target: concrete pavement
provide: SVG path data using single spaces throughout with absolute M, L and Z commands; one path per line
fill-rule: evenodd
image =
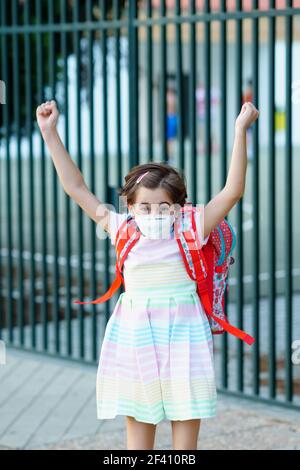
M 96 416 L 95 387 L 96 367 L 8 348 L 6 365 L 0 365 L 0 449 L 87 449 L 104 450 L 126 449 L 125 416 L 119 416 L 111 420 L 97 420 Z M 283 408 L 226 396 L 219 393 L 218 406 L 218 413 L 216 417 L 202 420 L 198 445 L 198 449 L 300 449 L 300 412 Z M 172 449 L 171 430 L 171 423 L 166 420 L 157 425 L 155 444 L 155 449 Z

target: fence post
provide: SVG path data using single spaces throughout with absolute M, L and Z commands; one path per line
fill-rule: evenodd
M 129 123 L 129 163 L 130 167 L 138 164 L 138 134 L 139 136 L 138 127 L 138 58 L 137 29 L 134 24 L 137 14 L 137 0 L 129 0 L 128 25 L 128 64 L 129 86 L 129 111 L 128 115 Z

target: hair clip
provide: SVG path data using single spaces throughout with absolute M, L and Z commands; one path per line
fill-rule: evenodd
M 146 174 L 150 172 L 148 171 L 147 171 L 140 176 L 138 178 L 136 182 L 136 184 L 139 183 Z

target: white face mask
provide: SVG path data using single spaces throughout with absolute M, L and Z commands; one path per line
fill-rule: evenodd
M 155 215 L 149 214 L 135 214 L 134 217 L 137 224 L 142 233 L 146 238 L 153 239 L 167 239 L 171 238 L 172 226 L 175 220 L 175 215 L 165 214 L 159 214 Z

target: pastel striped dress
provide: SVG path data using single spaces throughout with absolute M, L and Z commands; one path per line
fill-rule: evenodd
M 175 238 L 155 240 L 148 239 L 142 235 L 133 247 L 124 263 L 125 292 L 121 293 L 117 301 L 113 312 L 107 324 L 101 348 L 96 383 L 97 419 L 110 419 L 118 415 L 132 416 L 138 421 L 156 424 L 164 419 L 173 420 L 185 420 L 197 418 L 208 418 L 216 415 L 216 403 L 217 399 L 213 350 L 213 339 L 209 323 L 196 290 L 196 284 L 188 275 Z M 109 228 L 111 242 L 114 246 L 117 229 L 127 215 L 110 211 Z M 208 237 L 203 241 L 199 220 L 197 226 L 201 243 L 206 243 Z

